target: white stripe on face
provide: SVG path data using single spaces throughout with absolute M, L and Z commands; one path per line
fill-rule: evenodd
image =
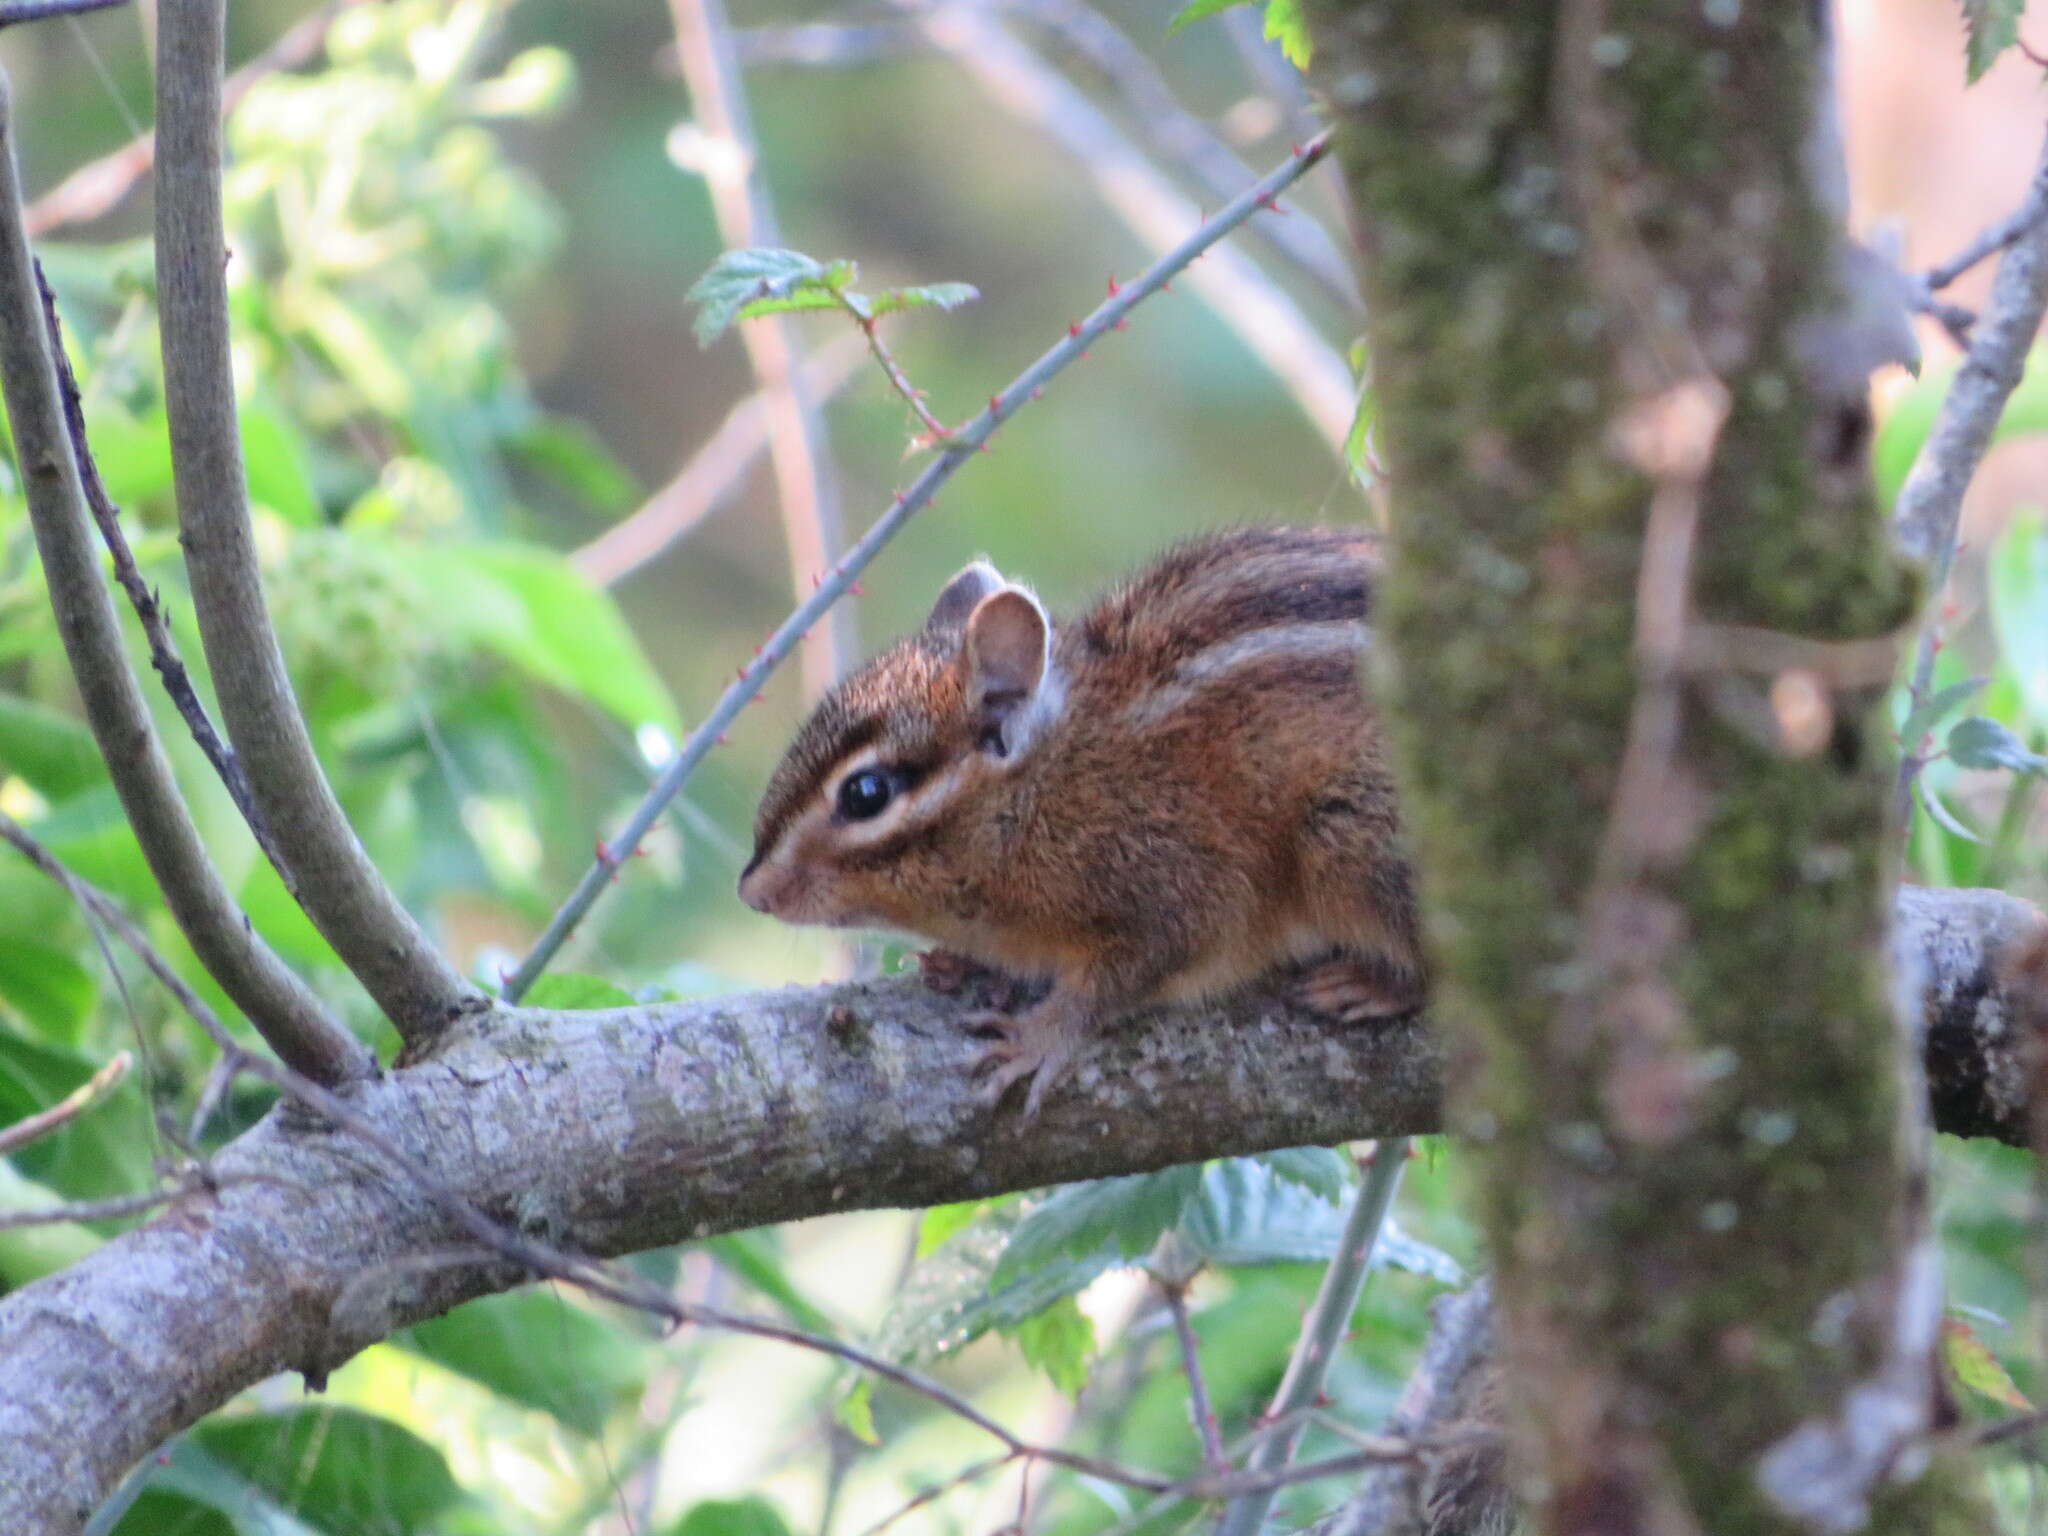
M 1182 662 L 1159 688 L 1126 708 L 1125 723 L 1136 728 L 1154 724 L 1186 707 L 1210 684 L 1242 666 L 1277 656 L 1328 657 L 1356 656 L 1369 642 L 1369 629 L 1362 621 L 1331 620 L 1270 627 L 1237 635 L 1208 648 Z

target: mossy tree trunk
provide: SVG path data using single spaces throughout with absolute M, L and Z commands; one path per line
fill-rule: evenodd
M 1818 7 L 1719 0 L 1315 0 L 1311 26 L 1360 228 L 1380 442 L 1394 486 L 1394 566 L 1380 612 L 1405 780 L 1458 1053 L 1474 1062 L 1461 1118 L 1479 1145 L 1511 1373 L 1552 1529 L 1625 1532 L 1976 1528 L 1966 1471 L 1917 1454 L 1944 1413 L 1937 1365 L 1940 1276 L 1924 1213 L 1924 1131 L 1886 989 L 1882 920 L 1893 871 L 1888 730 L 1874 711 L 1912 588 L 1887 551 L 1865 469 L 1867 328 L 1838 293 L 1847 270 L 1826 132 L 1815 131 L 1827 61 Z

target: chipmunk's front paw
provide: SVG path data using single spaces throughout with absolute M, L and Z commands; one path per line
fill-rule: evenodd
M 971 1031 L 989 1038 L 971 1070 L 981 1080 L 980 1098 L 989 1105 L 997 1104 L 1014 1083 L 1029 1081 L 1024 1110 L 1026 1120 L 1035 1117 L 1047 1089 L 1057 1081 L 1072 1061 L 1078 1042 L 1073 1035 L 1033 1011 L 1021 1014 L 988 1011 L 970 1015 L 966 1022 Z

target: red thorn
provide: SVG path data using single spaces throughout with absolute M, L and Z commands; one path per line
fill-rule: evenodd
M 897 492 L 893 499 L 895 504 L 900 505 L 905 501 L 905 494 L 901 492 Z
M 1161 281 L 1159 291 L 1163 293 L 1170 293 L 1172 290 L 1170 280 Z
M 1069 328 L 1069 336 L 1078 339 L 1081 333 L 1082 328 L 1079 321 L 1070 322 Z
M 1298 158 L 1303 152 L 1302 146 L 1297 142 L 1290 144 L 1291 155 Z
M 1269 195 L 1260 201 L 1260 206 L 1270 211 L 1280 212 L 1277 202 L 1277 195 Z
M 738 681 L 745 681 L 748 670 L 746 666 L 742 666 L 736 669 L 735 676 Z
M 992 445 L 985 441 L 978 446 L 978 451 L 982 453 L 989 453 L 992 449 Z
M 991 395 L 988 400 L 988 409 L 991 414 L 1000 414 L 1002 403 L 999 395 Z
M 1109 295 L 1113 297 L 1117 295 L 1120 291 L 1120 286 L 1113 273 L 1109 275 L 1107 286 Z
M 1035 400 L 1042 398 L 1042 388 L 1034 387 L 1030 393 L 1030 399 Z
M 856 581 L 849 584 L 848 590 L 852 596 L 864 596 L 864 588 L 860 582 Z
M 1128 328 L 1128 316 L 1120 316 L 1114 323 L 1114 330 L 1122 331 Z
M 811 583 L 814 589 L 818 588 L 821 582 L 821 573 L 813 572 L 811 576 Z
M 724 745 L 728 744 L 729 738 L 729 733 L 721 732 L 715 739 L 715 745 Z

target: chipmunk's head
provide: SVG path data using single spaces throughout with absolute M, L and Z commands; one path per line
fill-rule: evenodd
M 838 684 L 806 720 L 766 788 L 756 819 L 754 854 L 738 885 L 746 904 L 789 922 L 835 926 L 893 926 L 943 939 L 949 919 L 972 917 L 977 882 L 967 877 L 965 851 L 1002 811 L 1011 775 L 1059 715 L 1064 693 L 1051 661 L 1051 625 L 1037 598 L 981 561 L 962 570 L 941 593 L 924 628 L 869 661 Z

